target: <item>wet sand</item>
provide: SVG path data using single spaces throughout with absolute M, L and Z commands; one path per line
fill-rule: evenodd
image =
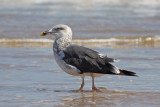
M 120 107 L 124 107 L 133 106 L 140 107 L 144 106 L 149 107 L 156 107 L 160 106 L 160 94 L 159 87 L 160 89 L 159 76 L 160 75 L 159 68 L 159 48 L 110 48 L 106 47 L 96 48 L 91 47 L 98 51 L 111 57 L 117 58 L 122 61 L 115 63 L 119 68 L 128 69 L 136 72 L 139 77 L 116 76 L 108 75 L 98 78 L 96 78 L 96 86 L 101 87 L 102 93 L 91 92 L 91 77 L 85 77 L 86 84 L 83 92 L 77 92 L 73 91 L 80 87 L 81 81 L 80 77 L 74 77 L 67 74 L 60 69 L 56 63 L 52 54 L 52 47 L 26 47 L 20 48 L 22 47 L 1 47 L 0 50 L 0 66 L 1 70 L 0 75 L 0 106 L 10 106 L 14 107 L 21 106 L 54 106 L 61 107 L 80 106 L 78 107 L 87 106 L 99 106 Z M 139 56 L 136 55 L 139 54 Z

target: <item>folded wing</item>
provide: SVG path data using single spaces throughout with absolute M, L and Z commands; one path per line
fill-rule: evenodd
M 73 66 L 74 66 L 82 72 L 80 73 L 95 73 L 110 74 L 114 74 L 119 73 L 117 72 L 119 71 L 115 72 L 115 67 L 111 64 L 109 63 L 111 62 L 115 62 L 115 59 L 111 58 L 106 57 L 108 56 L 103 56 L 103 55 L 91 49 L 84 47 L 76 45 L 72 45 L 68 46 L 64 51 L 63 49 L 64 55 L 63 60 L 68 64 L 72 65 Z

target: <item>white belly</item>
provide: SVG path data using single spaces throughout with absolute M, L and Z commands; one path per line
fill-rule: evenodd
M 83 75 L 79 73 L 81 72 L 75 67 L 66 63 L 64 60 L 62 60 L 60 56 L 56 54 L 54 54 L 55 58 L 55 59 L 57 63 L 60 67 L 62 70 L 71 75 L 77 76 L 81 76 Z

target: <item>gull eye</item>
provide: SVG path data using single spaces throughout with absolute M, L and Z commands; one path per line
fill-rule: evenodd
M 55 28 L 56 31 L 64 30 L 64 28 L 60 27 L 59 28 Z

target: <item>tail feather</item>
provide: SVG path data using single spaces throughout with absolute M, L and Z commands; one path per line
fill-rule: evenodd
M 120 73 L 117 75 L 121 75 L 132 76 L 137 76 L 135 72 L 127 71 L 128 70 L 123 70 L 119 69 Z

